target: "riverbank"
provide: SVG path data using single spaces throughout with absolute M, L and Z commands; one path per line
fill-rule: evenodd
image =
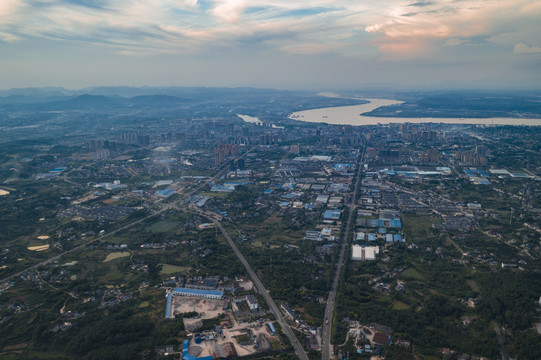
M 324 123 L 338 125 L 371 125 L 397 123 L 436 123 L 459 124 L 507 125 L 520 125 L 537 126 L 541 125 L 541 119 L 515 118 L 415 118 L 387 117 L 366 116 L 361 114 L 370 112 L 380 107 L 394 105 L 402 103 L 401 101 L 386 99 L 363 99 L 370 102 L 362 105 L 323 108 L 301 111 L 292 113 L 289 118 L 293 120 L 303 121 L 317 123 Z

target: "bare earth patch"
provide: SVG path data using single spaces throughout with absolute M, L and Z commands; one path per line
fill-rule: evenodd
M 128 252 L 115 252 L 107 255 L 107 256 L 103 261 L 103 262 L 107 262 L 120 258 L 130 256 L 130 253 Z

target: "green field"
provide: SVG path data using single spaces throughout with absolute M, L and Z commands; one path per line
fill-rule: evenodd
M 392 309 L 395 310 L 407 310 L 411 308 L 412 307 L 400 301 L 396 301 L 393 305 Z
M 404 217 L 404 231 L 407 236 L 409 241 L 419 244 L 433 244 L 436 238 L 436 236 L 433 228 L 433 224 L 441 223 L 442 221 L 441 217 L 408 215 Z
M 149 231 L 153 233 L 166 232 L 170 231 L 176 228 L 178 224 L 174 222 L 164 221 L 160 221 L 158 222 L 153 224 L 147 228 L 147 231 Z
M 140 302 L 142 303 L 138 305 L 138 308 L 146 308 L 150 306 L 150 302 L 148 301 L 142 301 L 144 302 Z
M 187 267 L 179 266 L 167 264 L 162 264 L 161 274 L 166 274 L 181 273 L 185 273 L 190 269 Z
M 411 278 L 419 280 L 425 279 L 424 278 L 418 271 L 413 268 L 409 268 L 402 272 L 402 277 Z

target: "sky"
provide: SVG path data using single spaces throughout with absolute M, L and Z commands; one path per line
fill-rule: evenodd
M 539 89 L 541 82 L 541 0 L 276 0 L 0 0 L 0 88 L 58 86 L 75 89 L 91 86 L 125 85 L 130 86 L 250 86 L 283 89 L 337 89 L 498 88 Z

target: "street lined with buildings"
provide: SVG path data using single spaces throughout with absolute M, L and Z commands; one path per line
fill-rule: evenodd
M 324 321 L 322 328 L 322 359 L 326 360 L 330 359 L 332 353 L 331 348 L 331 341 L 333 318 L 333 314 L 335 306 L 336 295 L 340 278 L 342 275 L 342 270 L 346 249 L 350 242 L 349 239 L 350 227 L 353 216 L 356 212 L 357 194 L 361 180 L 362 172 L 362 165 L 364 157 L 364 146 L 359 157 L 359 163 L 357 164 L 356 175 L 356 180 L 353 186 L 352 196 L 348 208 L 349 212 L 348 217 L 342 238 L 342 242 L 339 256 L 335 271 L 331 289 L 326 303 Z

